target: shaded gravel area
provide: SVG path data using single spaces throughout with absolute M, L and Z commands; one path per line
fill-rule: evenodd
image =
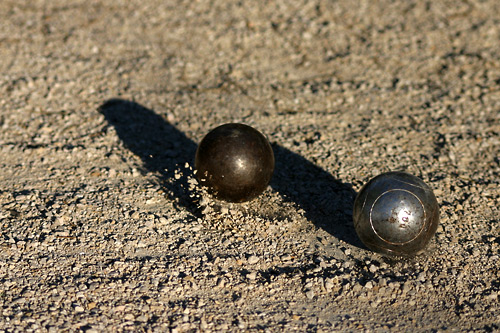
M 499 331 L 500 287 L 500 3 L 496 1 L 275 1 L 263 4 L 228 1 L 116 1 L 44 0 L 29 2 L 1 0 L 0 9 L 0 331 L 247 331 L 360 331 Z M 352 224 L 352 203 L 357 192 L 370 178 L 390 170 L 404 170 L 421 178 L 434 190 L 440 205 L 440 226 L 426 253 L 411 259 L 388 258 L 369 251 L 359 242 Z M 210 129 L 225 122 L 242 122 L 255 127 L 268 137 L 276 156 L 276 169 L 270 187 L 258 198 L 242 205 L 218 202 L 198 188 L 192 169 L 196 145 Z

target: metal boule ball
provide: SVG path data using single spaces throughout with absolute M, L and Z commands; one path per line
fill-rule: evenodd
M 207 187 L 208 191 L 218 199 L 231 202 L 242 202 L 252 200 L 263 192 L 267 187 L 273 175 L 275 162 L 273 151 L 267 139 L 257 130 L 247 125 L 236 123 L 229 123 L 217 127 L 209 132 L 201 141 L 196 151 L 195 162 L 196 175 L 201 185 Z
M 404 172 L 388 172 L 375 177 L 365 184 L 356 197 L 354 204 L 353 215 L 354 227 L 361 241 L 371 250 L 391 255 L 410 256 L 417 254 L 425 248 L 436 231 L 439 220 L 439 205 L 431 188 L 419 178 Z

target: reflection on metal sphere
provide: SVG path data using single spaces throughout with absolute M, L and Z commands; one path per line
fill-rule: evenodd
M 431 188 L 420 179 L 412 175 L 402 172 L 389 172 L 380 175 L 369 181 L 361 190 L 355 200 L 353 212 L 354 225 L 357 233 L 363 243 L 370 249 L 387 254 L 410 256 L 416 254 L 426 246 L 436 231 L 439 219 L 439 206 Z
M 271 180 L 275 164 L 273 151 L 267 139 L 257 130 L 247 125 L 235 123 L 220 125 L 208 133 L 201 141 L 196 152 L 195 163 L 196 175 L 202 185 L 206 187 L 216 198 L 231 202 L 242 202 L 250 200 L 261 194 L 266 188 Z

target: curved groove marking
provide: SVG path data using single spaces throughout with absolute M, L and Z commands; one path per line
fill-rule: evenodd
M 365 197 L 363 203 L 363 204 L 360 211 L 363 211 L 364 207 L 365 208 L 368 196 L 369 195 L 365 195 Z
M 359 211 L 358 211 L 356 216 L 353 216 L 355 225 L 356 228 L 360 223 L 360 219 L 358 217 L 362 215 L 363 215 L 363 211 L 366 205 L 367 200 L 368 196 L 369 195 L 364 195 L 364 197 L 365 197 L 362 205 L 360 209 L 359 207 Z
M 393 180 L 397 181 L 398 182 L 406 184 L 414 187 L 419 188 L 426 191 L 427 189 L 421 186 L 406 182 L 399 179 L 397 179 L 391 176 L 390 178 Z

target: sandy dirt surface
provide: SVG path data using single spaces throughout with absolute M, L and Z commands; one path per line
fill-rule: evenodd
M 496 0 L 380 1 L 289 1 L 253 2 L 216 0 L 210 1 L 1 0 L 0 9 L 0 331 L 128 331 L 389 331 L 500 330 L 500 226 L 500 2 Z M 390 170 L 404 170 L 421 178 L 434 190 L 440 205 L 440 226 L 425 254 L 409 259 L 387 258 L 366 249 L 358 240 L 352 222 L 352 204 L 358 190 L 372 177 Z M 198 189 L 192 170 L 196 145 L 210 129 L 225 122 L 244 122 L 266 134 L 274 149 L 277 167 L 269 188 L 256 200 L 241 205 L 218 202 Z

